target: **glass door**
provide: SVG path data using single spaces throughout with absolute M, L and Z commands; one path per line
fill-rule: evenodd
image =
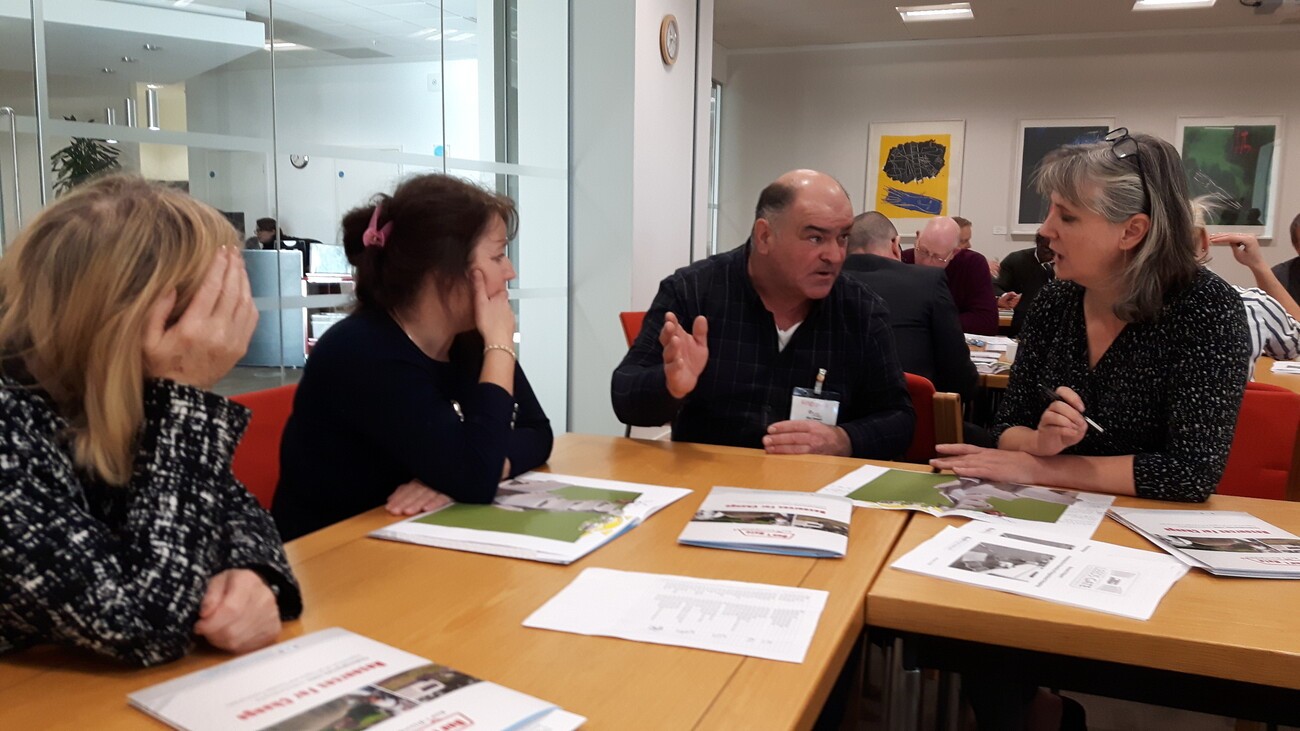
M 14 240 L 22 223 L 38 211 L 42 204 L 40 175 L 42 171 L 36 109 L 36 88 L 33 80 L 38 76 L 33 40 L 34 29 L 30 4 L 25 1 L 0 3 L 0 251 Z

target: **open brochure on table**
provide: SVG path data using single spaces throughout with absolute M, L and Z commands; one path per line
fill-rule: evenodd
M 699 546 L 812 557 L 843 557 L 847 550 L 852 504 L 848 499 L 814 493 L 776 491 L 727 487 L 714 487 L 678 538 L 680 543 Z
M 240 658 L 130 694 L 129 704 L 177 729 L 188 731 L 315 731 L 327 729 L 369 729 L 373 731 L 451 731 L 465 728 L 540 731 L 558 731 L 579 728 L 586 719 L 562 710 L 547 702 L 478 678 L 342 629 L 331 628 L 290 640 Z
M 1170 587 L 1189 570 L 1185 565 L 1167 555 L 1088 540 L 1078 540 L 1052 533 L 971 522 L 959 528 L 948 527 L 892 564 L 894 568 L 1078 607 L 1143 620 L 1149 619 Z
M 1186 564 L 1220 576 L 1300 579 L 1300 538 L 1247 513 L 1230 511 L 1165 510 L 1156 509 L 1111 508 L 1111 514 L 1117 521 L 1133 530 Z
M 854 471 L 822 488 L 819 493 L 848 497 L 859 507 L 915 510 L 941 517 L 963 517 L 1006 525 L 1022 525 L 1055 531 L 1078 538 L 1090 538 L 1114 500 L 1113 496 L 1020 484 L 994 482 L 923 472 L 897 470 L 868 465 Z
M 373 537 L 432 546 L 563 564 L 571 563 L 631 528 L 691 490 L 549 473 L 529 472 L 501 483 L 493 503 L 485 505 L 455 503 L 435 511 L 415 516 L 370 533 Z

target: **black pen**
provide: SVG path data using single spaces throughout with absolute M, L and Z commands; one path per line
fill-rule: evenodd
M 1044 384 L 1040 384 L 1040 389 L 1045 396 L 1054 401 L 1066 402 L 1065 400 L 1057 393 Z M 1085 422 L 1099 433 L 1104 433 L 1104 429 L 1092 419 L 1085 415 L 1081 415 Z

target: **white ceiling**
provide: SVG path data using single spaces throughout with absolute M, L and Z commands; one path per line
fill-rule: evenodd
M 1133 0 L 969 0 L 975 16 L 974 20 L 912 23 L 903 23 L 894 6 L 934 4 L 943 0 L 715 0 L 714 41 L 729 50 L 917 40 L 1059 35 L 1264 27 L 1300 22 L 1300 3 L 1295 0 L 1260 0 L 1264 5 L 1258 9 L 1243 6 L 1239 0 L 1219 0 L 1213 8 L 1132 12 Z
M 179 7 L 174 0 L 44 0 L 46 61 L 49 74 L 62 78 L 60 92 L 106 82 L 176 83 L 225 65 L 266 69 L 269 59 L 260 44 L 269 34 L 271 9 L 267 0 L 201 0 Z M 275 0 L 275 37 L 308 48 L 277 52 L 277 66 L 296 66 L 350 63 L 473 58 L 480 52 L 476 0 L 415 1 L 411 0 Z M 32 60 L 31 31 L 26 2 L 0 2 L 0 70 L 30 71 Z M 95 22 L 93 11 L 148 19 L 134 28 Z M 241 36 L 237 43 L 216 28 L 228 29 L 233 25 L 253 28 L 252 42 Z M 162 51 L 144 52 L 145 42 L 162 46 Z M 117 11 L 112 9 L 120 5 L 145 6 Z M 136 62 L 122 62 L 123 55 L 135 58 Z

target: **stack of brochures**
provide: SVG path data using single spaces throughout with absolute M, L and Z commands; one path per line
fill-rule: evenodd
M 547 702 L 477 678 L 337 627 L 309 634 L 196 673 L 190 674 L 128 695 L 129 704 L 182 731 L 228 731 L 232 729 L 290 731 L 325 729 L 460 729 L 558 731 L 578 728 L 586 719 Z
M 679 543 L 698 546 L 812 557 L 843 557 L 847 549 L 852 502 L 844 498 L 814 493 L 787 492 L 727 487 L 714 487 L 679 537 Z
M 1077 540 L 1054 533 L 971 522 L 959 528 L 948 527 L 892 564 L 894 568 L 1096 611 L 1143 620 L 1149 619 L 1170 587 L 1189 570 L 1185 565 L 1163 554 L 1087 540 Z
M 1275 361 L 1271 367 L 1270 372 L 1286 374 L 1300 374 L 1300 362 L 1292 361 Z
M 452 504 L 438 510 L 407 519 L 370 533 L 372 537 L 444 548 L 564 564 L 571 563 L 638 524 L 658 510 L 688 494 L 691 490 L 548 473 L 530 472 L 500 483 L 495 501 L 489 505 Z
M 941 517 L 962 517 L 1006 525 L 1021 525 L 1083 538 L 1091 537 L 1114 500 L 1113 496 L 1020 484 L 995 482 L 924 472 L 897 470 L 867 465 L 823 487 L 819 493 L 850 498 L 858 507 L 915 510 Z
M 1235 577 L 1300 579 L 1300 538 L 1244 512 L 1112 508 L 1110 512 L 1117 521 L 1138 533 L 1189 566 L 1202 569 L 1214 575 Z

